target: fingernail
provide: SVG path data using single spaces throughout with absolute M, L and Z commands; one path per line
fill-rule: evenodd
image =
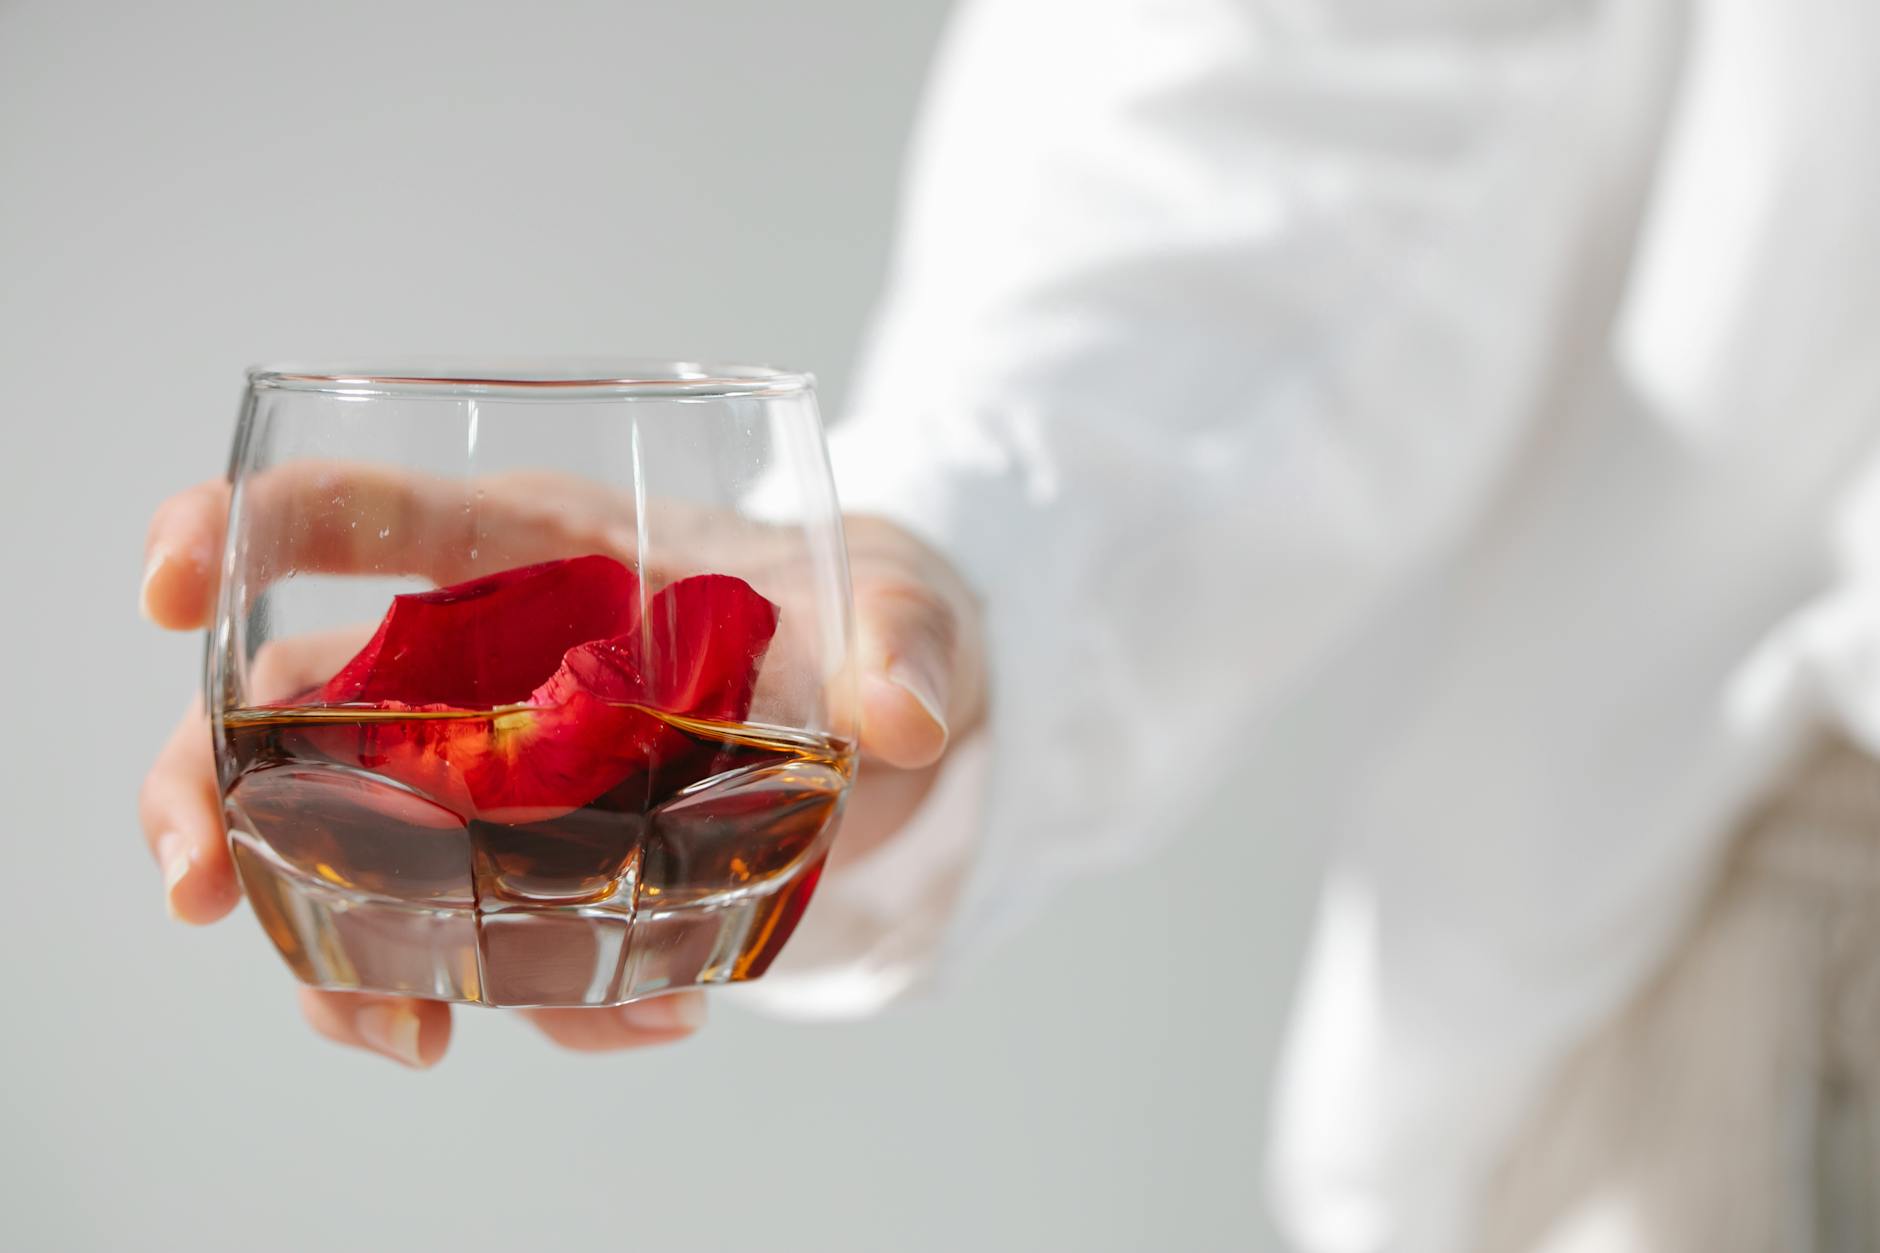
M 145 567 L 139 594 L 139 613 L 147 621 L 155 622 L 150 602 L 150 590 L 155 577 L 165 562 L 167 555 L 164 550 L 156 550 L 149 555 Z
M 702 1026 L 706 1018 L 705 996 L 698 993 L 681 993 L 658 997 L 621 1006 L 618 1012 L 623 1023 L 634 1030 L 661 1033 L 694 1031 Z
M 939 686 L 925 667 L 916 664 L 905 658 L 895 658 L 887 668 L 886 677 L 893 684 L 909 694 L 922 708 L 943 735 L 947 733 L 947 724 L 943 710 L 945 703 L 938 690 Z
M 414 1008 L 402 1003 L 374 1003 L 359 1009 L 355 1021 L 356 1029 L 362 1041 L 373 1050 L 413 1068 L 424 1068 L 419 1046 L 420 1022 Z
M 165 832 L 156 841 L 156 855 L 163 877 L 166 907 L 172 918 L 180 921 L 184 920 L 177 906 L 177 889 L 193 867 L 193 855 L 190 843 L 180 832 Z

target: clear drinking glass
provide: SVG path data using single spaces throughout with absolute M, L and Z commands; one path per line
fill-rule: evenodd
M 453 366 L 425 361 L 386 367 L 285 367 L 251 371 L 235 443 L 219 608 L 208 645 L 207 692 L 232 853 L 252 909 L 295 974 L 308 984 L 498 1005 L 608 1005 L 681 987 L 758 978 L 776 955 L 809 902 L 853 773 L 853 702 L 847 558 L 810 378 L 766 369 L 634 362 Z

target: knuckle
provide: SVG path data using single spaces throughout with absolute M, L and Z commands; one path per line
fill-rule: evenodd
M 931 588 L 907 581 L 891 581 L 872 586 L 868 589 L 863 614 L 872 619 L 871 628 L 895 644 L 920 646 L 935 650 L 942 656 L 950 656 L 957 645 L 960 632 L 959 616 L 947 600 Z

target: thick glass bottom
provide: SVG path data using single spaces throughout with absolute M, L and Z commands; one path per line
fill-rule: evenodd
M 253 833 L 231 824 L 231 847 L 244 890 L 266 933 L 300 981 L 321 988 L 403 994 L 437 1000 L 517 1007 L 608 1006 L 680 988 L 755 979 L 765 971 L 790 936 L 813 892 L 824 858 L 823 844 L 794 864 L 748 889 L 661 910 L 629 889 L 599 902 L 563 905 L 422 903 L 380 895 L 329 881 L 278 858 Z

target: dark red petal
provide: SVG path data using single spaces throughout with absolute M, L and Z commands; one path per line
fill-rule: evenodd
M 649 703 L 661 709 L 697 717 L 736 721 L 748 715 L 759 667 L 779 621 L 777 607 L 736 576 L 709 574 L 687 578 L 668 586 L 653 597 L 639 631 Z
M 380 721 L 345 721 L 304 723 L 292 729 L 294 757 L 323 757 L 346 766 L 365 770 L 395 780 L 468 820 L 476 811 L 467 784 L 448 756 L 436 749 L 459 735 L 488 733 L 488 722 L 483 719 L 396 719 Z M 417 707 L 389 700 L 376 708 L 391 713 L 457 712 L 442 706 Z
M 465 708 L 484 708 L 522 702 L 559 666 L 567 650 L 585 642 L 630 633 L 638 622 L 639 582 L 631 570 L 611 557 L 595 555 L 517 568 L 424 593 L 399 595 L 369 643 L 314 696 L 319 703 L 370 703 L 439 704 Z
M 641 709 L 577 693 L 564 705 L 540 708 L 524 706 L 506 716 L 533 722 L 506 741 L 503 731 L 481 739 L 458 757 L 478 813 L 492 821 L 512 823 L 542 820 L 591 802 L 644 776 L 659 740 L 672 731 Z M 644 808 L 644 796 L 636 793 L 629 808 Z
M 606 700 L 627 703 L 646 703 L 649 697 L 648 687 L 641 673 L 639 634 L 634 632 L 616 638 L 592 641 L 568 650 L 556 672 L 530 695 L 528 703 L 539 706 L 555 706 L 565 703 L 579 693 Z
M 641 809 L 720 768 L 720 753 L 649 712 L 647 706 L 694 717 L 735 721 L 748 715 L 759 667 L 778 623 L 778 608 L 737 578 L 699 575 L 668 586 L 650 601 L 644 631 L 633 615 L 638 583 L 620 563 L 598 557 L 531 567 L 396 601 L 371 644 L 320 691 L 327 702 L 371 701 L 386 709 L 414 712 L 489 709 L 485 716 L 398 720 L 335 731 L 334 755 L 416 789 L 464 816 L 511 824 L 547 821 L 608 795 L 624 809 Z M 627 629 L 567 646 L 544 681 L 539 650 L 565 631 L 624 624 Z M 506 656 L 478 658 L 477 640 L 507 639 L 515 648 Z M 533 691 L 513 693 L 526 672 L 537 676 Z
M 714 753 L 638 705 L 696 717 L 737 720 L 748 714 L 759 666 L 775 629 L 779 611 L 739 578 L 703 574 L 674 583 L 651 599 L 643 629 L 570 648 L 557 672 L 532 693 L 526 705 L 495 715 L 487 735 L 461 737 L 437 748 L 460 770 L 478 812 L 507 821 L 533 820 L 588 803 L 632 779 L 646 777 L 647 803 L 703 776 L 712 768 Z
M 409 787 L 467 819 L 478 817 L 497 822 L 527 822 L 560 815 L 644 775 L 658 737 L 672 733 L 664 723 L 635 707 L 614 705 L 578 693 L 568 704 L 551 708 L 517 705 L 472 717 L 410 718 L 368 723 L 315 724 L 300 730 L 300 749 L 370 771 Z M 426 713 L 392 703 L 383 707 L 397 712 Z M 640 809 L 644 797 L 636 794 L 626 807 Z

